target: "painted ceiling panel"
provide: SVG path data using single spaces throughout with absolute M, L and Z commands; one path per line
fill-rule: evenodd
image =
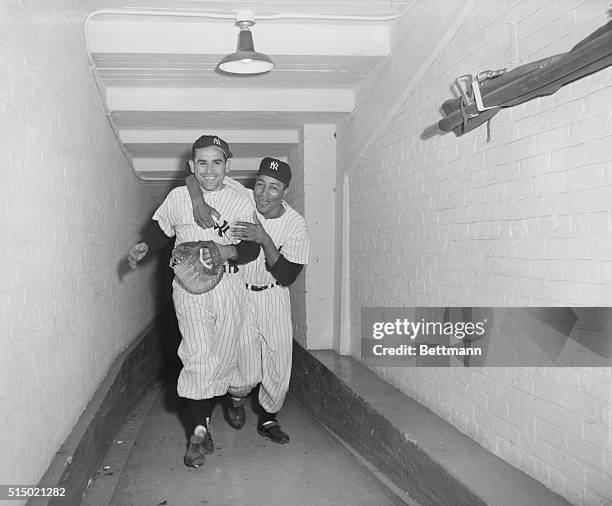
M 210 87 L 218 87 L 227 88 L 235 86 L 261 88 L 300 88 L 304 86 L 304 79 L 306 73 L 309 88 L 341 88 L 354 87 L 369 74 L 381 58 L 370 56 L 274 56 L 275 71 L 265 75 L 245 77 L 224 75 L 215 72 L 216 63 L 225 55 L 129 54 L 95 54 L 93 59 L 98 75 L 107 86 L 119 86 Z
M 87 44 L 95 78 L 105 107 L 137 175 L 148 181 L 154 195 L 162 199 L 174 183 L 167 180 L 179 178 L 192 141 L 199 134 L 222 132 L 232 136 L 233 168 L 252 169 L 264 155 L 286 158 L 299 141 L 299 130 L 306 124 L 335 124 L 353 113 L 355 89 L 381 72 L 391 52 L 390 23 L 386 21 L 310 19 L 258 20 L 258 16 L 286 14 L 381 17 L 404 12 L 419 0 L 328 0 L 300 1 L 278 0 L 259 1 L 247 0 L 80 0 L 80 5 L 89 12 L 101 9 L 115 9 L 89 18 L 85 28 Z M 215 70 L 219 60 L 235 49 L 238 29 L 234 24 L 235 13 L 243 8 L 253 11 L 257 22 L 252 31 L 256 49 L 269 55 L 276 67 L 268 74 L 252 76 L 223 75 Z M 181 17 L 128 13 L 128 10 L 179 12 Z M 185 16 L 181 11 L 222 15 L 225 19 Z M 253 174 L 235 173 L 246 180 Z M 193 139 L 184 138 L 184 130 L 193 135 Z
M 253 112 L 249 113 L 231 112 L 181 112 L 173 111 L 153 112 L 131 111 L 120 111 L 109 114 L 112 120 L 118 128 L 183 129 L 195 129 L 200 128 L 207 131 L 217 129 L 273 129 L 300 128 L 305 124 L 336 124 L 347 113 L 313 112 Z
M 324 0 L 299 1 L 277 0 L 260 1 L 244 0 L 219 0 L 215 1 L 197 0 L 81 0 L 81 4 L 90 10 L 118 8 L 161 9 L 170 9 L 229 13 L 243 9 L 250 9 L 259 14 L 298 13 L 369 15 L 386 15 L 391 14 L 403 8 L 410 0 Z
M 135 158 L 162 158 L 171 153 L 178 157 L 186 158 L 190 155 L 191 143 L 185 143 L 181 144 L 175 143 L 144 144 L 126 143 L 124 145 L 130 155 Z M 273 153 L 275 157 L 286 157 L 293 145 L 289 144 L 257 143 L 258 144 L 235 143 L 231 143 L 231 151 L 235 158 L 262 158 Z

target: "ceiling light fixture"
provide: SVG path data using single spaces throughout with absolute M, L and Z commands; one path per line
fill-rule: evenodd
M 274 64 L 270 58 L 266 55 L 255 51 L 252 34 L 249 28 L 255 24 L 254 15 L 251 11 L 240 11 L 235 24 L 241 29 L 238 36 L 237 51 L 224 57 L 217 65 L 217 69 L 223 73 L 247 75 L 267 73 L 274 68 Z

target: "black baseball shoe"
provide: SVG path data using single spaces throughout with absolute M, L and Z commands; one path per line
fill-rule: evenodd
M 244 406 L 245 398 L 235 399 L 230 396 L 230 401 L 229 405 L 227 409 L 227 416 L 229 424 L 234 428 L 239 430 L 243 428 L 245 424 L 246 420 L 246 415 Z
M 257 432 L 260 436 L 265 437 L 269 439 L 273 442 L 281 444 L 289 443 L 290 440 L 288 435 L 282 431 L 277 421 L 275 420 L 259 423 L 257 426 Z
M 197 468 L 205 464 L 205 456 L 214 453 L 214 444 L 210 432 L 211 431 L 204 427 L 204 431 L 197 431 L 191 436 L 187 451 L 184 458 L 185 466 Z
M 208 455 L 214 453 L 214 443 L 209 428 L 204 436 L 203 444 L 205 452 Z
M 191 467 L 197 468 L 204 465 L 205 461 L 206 451 L 204 445 L 204 436 L 193 434 L 190 438 L 189 446 L 186 453 L 184 457 L 184 462 L 186 466 Z

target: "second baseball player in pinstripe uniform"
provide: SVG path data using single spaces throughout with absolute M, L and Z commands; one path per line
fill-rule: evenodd
M 242 345 L 238 351 L 238 368 L 245 383 L 261 381 L 259 392 L 260 415 L 257 430 L 259 434 L 277 443 L 288 443 L 289 437 L 280 428 L 276 416 L 282 407 L 289 386 L 292 356 L 292 328 L 289 286 L 308 262 L 309 242 L 304 218 L 287 204 L 284 200 L 291 177 L 289 164 L 273 158 L 265 158 L 261 161 L 254 188 L 250 195 L 253 199 L 257 210 L 251 220 L 239 221 L 232 229 L 236 237 L 261 244 L 262 250 L 257 261 L 240 267 L 260 340 L 255 346 Z M 244 425 L 245 417 L 243 403 L 234 397 L 234 405 L 227 411 L 233 427 L 240 428 Z M 196 195 L 194 201 L 202 198 Z

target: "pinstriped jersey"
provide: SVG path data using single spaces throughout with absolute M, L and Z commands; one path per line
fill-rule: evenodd
M 283 201 L 282 204 L 285 210 L 282 216 L 277 218 L 267 219 L 258 212 L 257 215 L 263 227 L 281 253 L 288 261 L 303 265 L 308 265 L 309 249 L 309 242 L 305 220 L 300 214 Z M 259 257 L 253 262 L 240 266 L 240 270 L 246 283 L 257 285 L 273 284 L 277 280 L 267 271 L 265 263 L 265 254 L 262 247 Z M 247 191 L 254 206 L 253 191 Z M 252 217 L 244 221 L 253 222 Z
M 206 192 L 206 201 L 221 214 L 214 228 L 204 229 L 197 225 L 193 217 L 193 209 L 187 186 L 182 186 L 175 188 L 169 193 L 164 201 L 154 214 L 153 219 L 158 221 L 160 227 L 168 237 L 176 236 L 176 244 L 190 241 L 211 240 L 223 245 L 234 244 L 238 242 L 231 232 L 231 228 L 236 221 L 251 221 L 254 204 L 243 191 L 238 190 L 228 185 L 224 185 L 222 189 L 212 192 Z

